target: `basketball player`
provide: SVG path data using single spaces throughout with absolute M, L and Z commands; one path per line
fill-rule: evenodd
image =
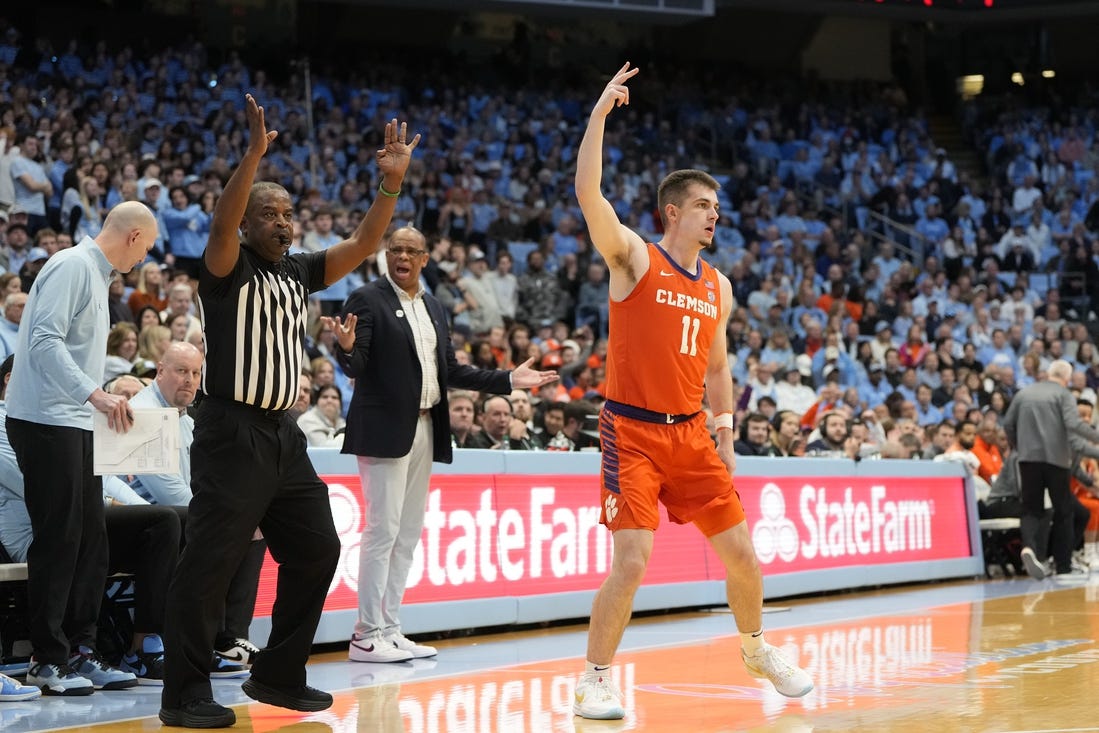
M 626 63 L 605 87 L 593 110 L 577 156 L 576 193 L 593 242 L 610 268 L 610 324 L 605 405 L 600 422 L 602 449 L 602 522 L 613 534 L 614 555 L 610 572 L 594 599 L 590 623 L 586 669 L 575 690 L 574 713 L 586 718 L 615 719 L 625 717 L 621 693 L 607 674 L 631 613 L 633 597 L 644 576 L 659 518 L 657 500 L 664 504 L 672 521 L 695 524 L 707 537 L 726 568 L 727 597 L 741 637 L 741 655 L 751 676 L 768 679 L 779 693 L 791 697 L 802 697 L 814 687 L 811 678 L 765 641 L 762 634 L 762 579 L 740 502 L 731 478 L 735 468 L 732 389 L 724 333 L 733 300 L 730 281 L 698 257 L 701 250 L 711 244 L 718 217 L 718 182 L 700 170 L 679 170 L 668 175 L 658 188 L 658 203 L 665 233 L 659 244 L 647 243 L 618 220 L 613 207 L 601 194 L 604 120 L 613 108 L 630 102 L 626 82 L 639 71 Z M 718 437 L 716 451 L 701 409 L 704 393 L 714 414 Z

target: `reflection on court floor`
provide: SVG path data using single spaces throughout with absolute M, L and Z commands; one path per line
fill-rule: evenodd
M 766 614 L 769 639 L 813 674 L 817 688 L 803 699 L 783 699 L 767 684 L 749 677 L 741 664 L 730 613 L 703 612 L 636 621 L 629 629 L 611 674 L 625 693 L 628 715 L 624 721 L 584 721 L 571 715 L 571 692 L 583 660 L 584 630 L 580 627 L 441 642 L 439 659 L 387 665 L 349 663 L 342 652 L 319 656 L 310 667 L 310 683 L 338 691 L 332 710 L 306 715 L 252 703 L 238 706 L 238 729 L 267 733 L 276 731 L 454 733 L 585 731 L 921 731 L 1096 731 L 1093 699 L 1099 687 L 1098 613 L 1099 573 L 1092 582 L 1069 586 L 1027 580 L 946 584 L 795 602 L 787 612 Z M 86 725 L 91 720 L 104 721 L 95 731 L 158 730 L 155 714 L 160 692 L 147 689 L 130 693 L 100 693 L 78 702 L 54 699 L 28 704 L 0 704 L 4 733 Z M 246 703 L 237 685 L 218 682 L 214 693 L 225 703 Z

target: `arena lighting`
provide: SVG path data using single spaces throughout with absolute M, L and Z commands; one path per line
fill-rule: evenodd
M 1054 70 L 1050 69 L 1046 69 L 1041 72 L 1041 76 L 1044 78 L 1049 79 L 1055 78 L 1056 74 Z
M 982 6 L 985 8 L 993 8 L 995 5 L 995 0 L 955 0 L 956 5 L 962 7 L 967 7 L 971 9 L 975 6 Z M 894 4 L 898 5 L 902 4 L 909 5 L 916 0 L 873 0 L 874 4 Z M 935 7 L 935 0 L 922 0 L 922 4 L 926 7 Z M 939 7 L 943 6 L 946 2 L 940 2 Z M 857 0 L 860 2 L 865 2 L 868 0 Z
M 1011 76 L 1011 81 L 1016 84 L 1020 86 L 1024 86 L 1025 82 L 1022 73 L 1018 72 L 1014 72 Z

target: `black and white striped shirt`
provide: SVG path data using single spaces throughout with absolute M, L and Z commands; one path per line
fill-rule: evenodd
M 206 353 L 201 390 L 207 395 L 241 402 L 263 409 L 284 410 L 296 403 L 305 348 L 308 294 L 324 288 L 325 252 L 287 255 L 277 263 L 271 263 L 243 245 L 235 269 L 225 278 L 214 278 L 203 265 L 199 286 L 199 315 L 203 324 Z

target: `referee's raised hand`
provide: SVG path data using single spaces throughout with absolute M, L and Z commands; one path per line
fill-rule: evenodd
M 264 108 L 258 104 L 251 94 L 246 94 L 245 103 L 245 111 L 249 129 L 248 147 L 250 152 L 254 152 L 261 156 L 265 154 L 269 144 L 278 136 L 278 130 L 267 131 L 265 124 Z
M 399 122 L 394 118 L 385 125 L 384 136 L 384 147 L 376 151 L 376 161 L 380 172 L 385 176 L 398 177 L 402 179 L 409 164 L 412 151 L 416 148 L 421 138 L 418 132 L 409 142 L 408 137 L 407 122 Z

